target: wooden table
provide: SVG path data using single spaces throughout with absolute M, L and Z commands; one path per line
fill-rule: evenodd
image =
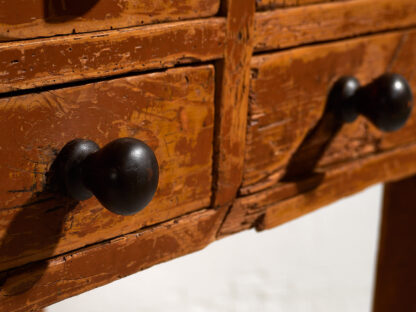
M 416 113 L 414 109 L 403 127 L 386 132 L 371 118 L 361 115 L 353 122 L 346 122 L 328 109 L 329 95 L 341 77 L 354 76 L 362 86 L 369 86 L 386 72 L 400 74 L 416 91 L 416 2 L 412 0 L 184 0 L 160 1 L 110 0 L 57 1 L 53 0 L 5 0 L 0 3 L 0 230 L 0 311 L 33 311 L 171 259 L 199 250 L 216 240 L 247 229 L 266 230 L 287 222 L 376 183 L 386 182 L 374 311 L 416 311 L 416 301 L 411 297 L 416 289 L 416 211 L 413 204 L 416 186 Z M 120 137 L 130 137 L 142 140 L 153 150 L 159 164 L 159 184 L 154 198 L 146 208 L 131 216 L 118 215 L 106 210 L 96 197 L 78 202 L 57 191 L 50 179 L 52 165 L 63 145 L 76 138 L 91 139 L 101 146 Z

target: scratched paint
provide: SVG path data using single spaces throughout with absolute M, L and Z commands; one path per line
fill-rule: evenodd
M 270 10 L 287 7 L 300 6 L 304 5 L 321 3 L 339 1 L 346 1 L 344 0 L 256 0 L 256 6 L 257 10 L 261 11 L 266 10 Z
M 66 0 L 34 0 L 30 1 L 22 0 L 2 0 L 0 4 L 0 41 L 7 41 L 21 39 L 105 30 L 115 29 L 163 22 L 190 19 L 200 17 L 206 17 L 215 15 L 219 7 L 219 0 L 176 0 L 170 1 L 158 0 L 146 1 L 122 0 L 109 1 L 87 0 L 80 1 Z
M 92 78 L 106 77 L 127 72 L 147 70 L 153 68 L 164 68 L 185 63 L 210 60 L 220 58 L 223 54 L 224 25 L 225 21 L 222 17 L 209 19 L 141 27 L 88 34 L 76 35 L 16 42 L 5 44 L 0 44 L 0 92 L 4 92 L 87 79 Z
M 285 48 L 315 42 L 332 40 L 379 32 L 385 30 L 392 30 L 416 25 L 416 2 L 412 0 L 356 0 L 354 1 L 338 1 L 320 4 L 295 7 L 285 10 L 278 9 L 271 11 L 260 12 L 256 14 L 255 27 L 255 51 L 262 51 Z

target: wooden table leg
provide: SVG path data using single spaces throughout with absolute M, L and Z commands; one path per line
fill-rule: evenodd
M 416 176 L 407 179 L 385 185 L 383 211 L 379 248 L 378 262 L 374 301 L 373 312 L 394 312 L 398 311 L 403 312 L 416 312 Z

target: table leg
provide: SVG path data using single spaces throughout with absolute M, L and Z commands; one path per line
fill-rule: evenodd
M 416 176 L 401 181 L 385 184 L 383 209 L 379 247 L 378 261 L 374 300 L 373 304 L 373 312 L 415 312 L 416 310 Z

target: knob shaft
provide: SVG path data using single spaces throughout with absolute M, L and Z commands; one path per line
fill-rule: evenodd
M 383 131 L 389 132 L 397 130 L 404 126 L 410 116 L 413 105 L 413 98 L 411 89 L 405 78 L 398 74 L 392 74 L 388 73 L 383 75 L 364 87 L 360 87 L 358 80 L 356 78 L 347 76 L 339 79 L 332 89 L 329 97 L 330 107 L 338 114 L 342 121 L 348 122 L 352 122 L 361 114 L 367 118 L 377 127 Z
M 76 200 L 85 200 L 95 195 L 102 205 L 112 212 L 122 215 L 132 215 L 143 209 L 152 199 L 157 189 L 159 174 L 158 162 L 151 148 L 141 141 L 133 138 L 122 138 L 111 142 L 100 149 L 96 143 L 90 140 L 76 139 L 66 144 L 58 155 L 53 165 L 61 189 L 69 196 Z

